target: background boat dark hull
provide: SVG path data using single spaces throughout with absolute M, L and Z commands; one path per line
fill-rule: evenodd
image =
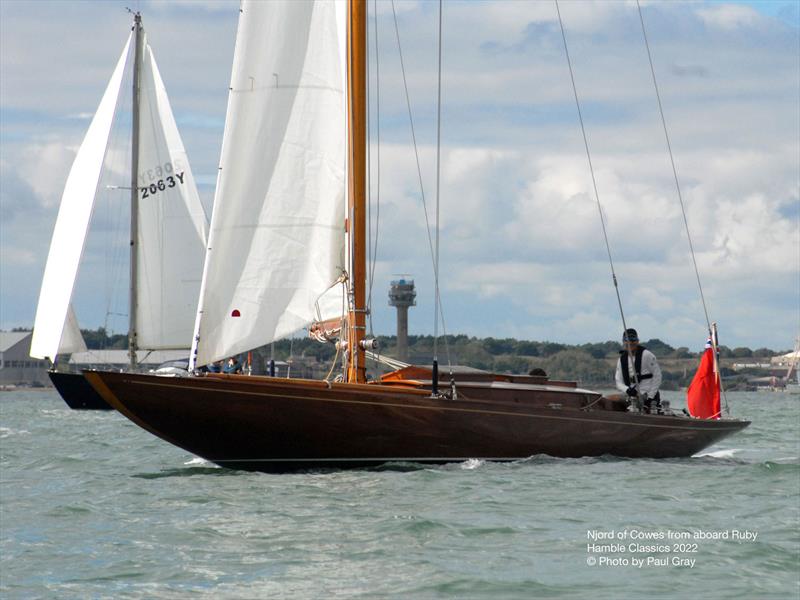
M 78 410 L 113 410 L 111 406 L 100 396 L 84 377 L 82 373 L 66 373 L 51 371 L 48 374 L 52 383 L 62 398 L 70 408 Z
M 580 391 L 545 389 L 541 391 L 523 390 L 517 393 L 483 387 L 483 395 L 494 394 L 498 397 L 470 399 L 463 392 L 457 400 L 432 398 L 426 390 L 393 386 L 330 384 L 316 381 L 237 376 L 173 378 L 105 372 L 85 372 L 87 379 L 112 406 L 145 429 L 167 441 L 222 466 L 259 471 L 279 471 L 324 467 L 365 467 L 395 461 L 438 463 L 461 461 L 471 458 L 491 460 L 517 460 L 540 454 L 562 457 L 609 455 L 658 458 L 690 456 L 748 425 L 746 421 L 714 421 L 601 410 L 564 409 Z M 564 403 L 552 402 L 563 395 Z

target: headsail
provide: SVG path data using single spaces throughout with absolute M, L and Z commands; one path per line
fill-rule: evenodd
M 256 347 L 293 333 L 317 318 L 334 316 L 325 309 L 317 316 L 316 304 L 321 295 L 334 285 L 344 267 L 345 163 L 346 110 L 344 76 L 344 21 L 339 3 L 317 1 L 271 2 L 243 1 L 241 9 L 219 173 L 195 333 L 195 363 L 202 364 Z
M 59 345 L 58 354 L 71 354 L 77 352 L 84 352 L 88 350 L 85 341 L 79 328 L 79 325 L 71 303 L 69 307 L 66 321 Z
M 188 348 L 191 343 L 206 244 L 207 220 L 159 71 L 151 48 L 145 42 L 140 89 L 140 122 L 138 174 L 139 200 L 137 254 L 137 327 L 138 347 L 144 349 Z
M 65 186 L 47 260 L 37 308 L 30 353 L 31 357 L 55 360 L 67 317 L 68 309 L 94 203 L 94 199 L 104 159 L 121 85 L 122 77 L 131 41 L 129 37 L 104 94 L 74 161 Z

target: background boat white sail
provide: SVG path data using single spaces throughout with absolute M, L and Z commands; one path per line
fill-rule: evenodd
M 47 260 L 36 313 L 30 353 L 31 357 L 55 361 L 64 328 L 75 281 L 94 204 L 94 199 L 105 155 L 118 100 L 121 84 L 132 36 L 129 37 L 70 171 L 63 194 Z
M 193 358 L 200 366 L 292 334 L 319 317 L 326 319 L 342 314 L 342 296 L 339 290 L 328 293 L 316 312 L 319 298 L 334 285 L 344 269 L 344 239 L 346 171 L 345 28 L 345 4 L 338 2 L 244 2 L 241 8 L 217 187 L 197 318 Z
M 58 348 L 58 354 L 69 354 L 77 352 L 86 352 L 88 349 L 79 327 L 78 322 L 72 304 L 70 304 L 68 309 L 67 318 Z
M 136 232 L 138 264 L 136 287 L 139 348 L 147 349 L 189 348 L 206 241 L 207 221 L 152 51 L 144 39 L 142 43 L 144 61 L 140 76 L 139 166 L 136 186 L 139 192 L 138 227 Z M 84 349 L 74 333 L 80 334 L 70 303 L 93 209 L 99 192 L 98 187 L 109 144 L 109 136 L 121 102 L 120 88 L 125 71 L 133 62 L 133 46 L 130 36 L 71 169 L 63 195 L 47 261 L 36 315 L 30 355 L 55 361 L 57 353 Z

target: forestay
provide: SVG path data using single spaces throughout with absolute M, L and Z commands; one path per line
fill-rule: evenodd
M 68 309 L 94 203 L 95 196 L 119 94 L 124 69 L 131 41 L 130 35 L 70 171 L 63 194 L 47 260 L 35 318 L 30 355 L 35 358 L 48 358 L 55 361 L 67 317 Z
M 137 247 L 137 327 L 138 347 L 144 349 L 177 349 L 190 347 L 203 267 L 204 250 L 206 246 L 207 221 L 184 148 L 170 106 L 169 101 L 150 46 L 145 43 L 140 88 L 139 172 L 138 176 L 139 204 Z
M 244 1 L 241 8 L 219 173 L 195 333 L 194 364 L 203 364 L 268 343 L 303 328 L 317 317 L 316 304 L 321 295 L 334 285 L 344 269 L 346 111 L 344 78 L 345 34 L 341 2 L 267 2 Z M 329 294 L 332 302 L 320 308 L 324 319 L 341 314 L 341 295 Z

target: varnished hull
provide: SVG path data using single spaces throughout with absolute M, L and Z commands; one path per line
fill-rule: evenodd
M 748 425 L 748 421 L 713 421 L 602 410 L 569 409 L 570 403 L 582 391 L 549 389 L 514 391 L 509 385 L 502 389 L 465 387 L 457 400 L 434 398 L 425 390 L 383 385 L 328 384 L 314 381 L 238 376 L 175 378 L 108 372 L 85 372 L 86 377 L 108 403 L 145 429 L 171 443 L 222 466 L 249 470 L 278 471 L 320 467 L 362 467 L 393 461 L 440 463 L 470 459 L 517 460 L 541 453 L 564 458 L 607 454 L 626 457 L 688 457 Z
M 106 402 L 103 399 L 87 381 L 82 373 L 66 373 L 54 371 L 49 371 L 48 375 L 55 388 L 65 402 L 71 409 L 78 410 L 113 410 L 111 406 Z

